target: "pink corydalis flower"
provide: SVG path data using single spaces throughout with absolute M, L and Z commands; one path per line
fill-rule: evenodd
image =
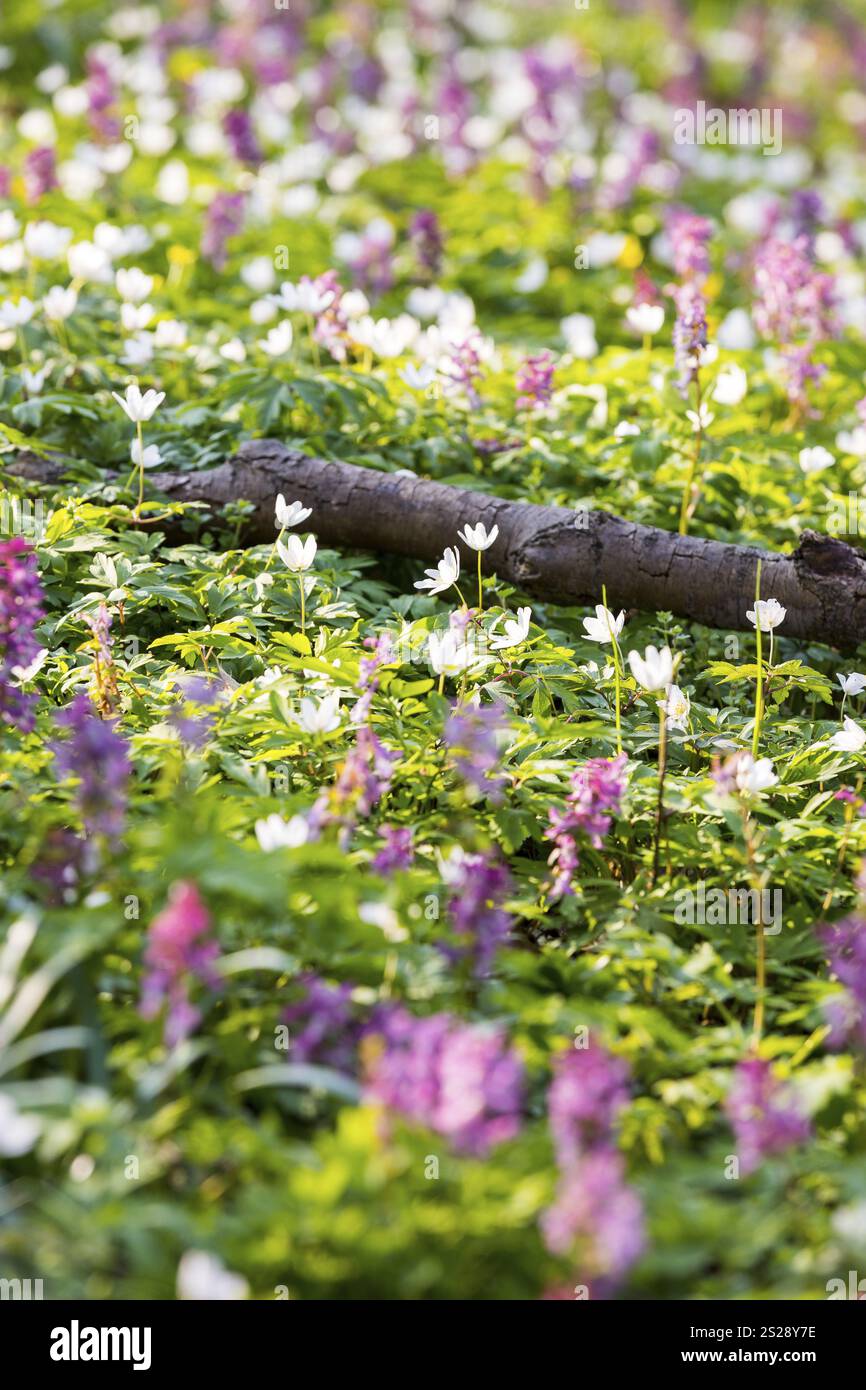
M 140 1012 L 144 1018 L 153 1018 L 167 1005 L 164 1035 L 167 1046 L 173 1047 L 195 1030 L 201 1018 L 201 1011 L 192 1004 L 189 995 L 190 982 L 195 980 L 212 991 L 219 989 L 220 979 L 214 967 L 219 954 L 218 942 L 209 938 L 210 920 L 208 912 L 194 883 L 184 881 L 173 885 L 168 904 L 150 925 L 144 959 L 149 968 L 143 982 Z
M 738 1063 L 724 1109 L 736 1137 L 741 1168 L 744 1176 L 754 1171 L 765 1157 L 776 1155 L 807 1140 L 811 1133 L 808 1119 L 800 1113 L 785 1088 L 774 1075 L 769 1062 L 755 1056 Z
M 560 1168 L 567 1168 L 589 1149 L 612 1141 L 616 1116 L 629 1099 L 629 1070 L 627 1062 L 597 1046 L 584 1049 L 572 1049 L 558 1057 L 554 1064 L 554 1077 L 548 1092 L 548 1109 L 549 1123 Z
M 17 537 L 0 543 L 0 723 L 13 724 L 26 733 L 34 727 L 36 697 L 23 693 L 19 687 L 22 672 L 34 662 L 42 651 L 34 630 L 44 616 L 42 588 L 38 573 L 36 555 L 24 540 Z
M 612 760 L 601 758 L 591 759 L 572 774 L 572 789 L 567 799 L 565 809 L 550 808 L 548 813 L 550 824 L 544 836 L 555 843 L 548 862 L 555 870 L 550 896 L 555 900 L 573 892 L 572 879 L 579 862 L 576 839 L 578 833 L 587 836 L 593 847 L 600 848 L 619 809 L 625 786 L 624 772 L 627 761 L 626 755 L 622 754 Z
M 516 381 L 517 389 L 519 393 L 516 404 L 518 410 L 529 409 L 538 409 L 550 403 L 553 391 L 554 364 L 552 355 L 548 350 L 527 358 L 518 371 Z
M 674 268 L 678 276 L 686 278 L 694 277 L 705 278 L 710 272 L 708 245 L 713 232 L 712 222 L 688 208 L 675 208 L 669 215 L 666 228 L 671 247 Z

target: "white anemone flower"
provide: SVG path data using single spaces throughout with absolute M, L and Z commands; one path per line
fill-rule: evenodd
M 418 366 L 410 362 L 399 370 L 398 374 L 401 380 L 413 390 L 425 390 L 434 380 L 437 374 L 435 366 L 426 362 Z
M 72 230 L 47 221 L 35 221 L 26 227 L 23 238 L 25 251 L 31 259 L 48 261 L 58 259 L 64 255 L 72 239 Z
M 154 313 L 153 306 L 147 303 L 139 305 L 127 302 L 123 302 L 121 306 L 121 325 L 124 331 L 132 334 L 137 333 L 147 328 L 153 317 Z
M 298 525 L 312 515 L 312 508 L 305 507 L 299 500 L 287 503 L 283 494 L 278 494 L 275 505 L 275 523 L 279 528 L 287 529 Z
M 854 672 L 846 675 L 837 672 L 837 678 L 845 696 L 857 697 L 866 687 L 866 675 Z
M 625 613 L 623 609 L 615 618 L 612 612 L 603 605 L 597 604 L 595 608 L 595 617 L 588 617 L 583 620 L 584 630 L 584 636 L 589 640 L 600 643 L 609 643 L 619 636 L 625 621 Z
M 150 389 L 142 393 L 136 384 L 131 384 L 126 387 L 125 397 L 121 397 L 116 391 L 111 393 L 128 417 L 132 423 L 141 423 L 150 420 L 165 398 L 165 393 Z
M 0 1155 L 7 1157 L 18 1157 L 32 1150 L 40 1131 L 40 1122 L 36 1117 L 22 1114 L 10 1096 L 0 1093 Z
M 738 364 L 732 363 L 725 366 L 719 373 L 712 394 L 713 400 L 722 405 L 733 406 L 739 405 L 747 393 L 748 385 L 748 380 L 745 372 Z
M 690 711 L 690 697 L 676 685 L 672 684 L 668 692 L 666 700 L 658 702 L 664 710 L 670 727 L 685 731 L 687 727 Z
M 787 610 L 774 598 L 757 600 L 754 610 L 748 610 L 746 616 L 756 629 L 759 625 L 762 632 L 771 632 L 784 621 Z
M 626 310 L 626 320 L 629 326 L 638 334 L 643 337 L 651 337 L 658 333 L 664 322 L 665 312 L 663 307 L 645 303 L 638 305 L 633 305 Z
M 708 408 L 706 402 L 702 402 L 698 411 L 686 410 L 686 417 L 691 425 L 694 432 L 697 433 L 709 428 L 715 418 L 714 414 Z
M 283 356 L 291 350 L 293 339 L 293 330 L 291 322 L 283 319 L 278 325 L 271 329 L 264 339 L 259 340 L 258 345 L 268 356 Z
M 179 1262 L 177 1274 L 177 1292 L 179 1300 L 194 1301 L 239 1301 L 248 1298 L 249 1288 L 247 1281 L 243 1276 L 227 1270 L 220 1260 L 208 1252 L 192 1249 L 185 1252 Z
M 39 395 L 53 367 L 53 362 L 48 361 L 42 368 L 35 370 L 23 367 L 21 369 L 21 380 L 29 396 Z
M 628 652 L 628 662 L 635 680 L 646 692 L 667 691 L 673 680 L 673 656 L 668 646 L 658 650 L 654 645 L 648 645 L 643 657 L 635 650 Z
M 48 290 L 44 297 L 42 306 L 45 317 L 52 322 L 65 321 L 75 310 L 78 297 L 77 292 L 71 285 L 67 288 L 57 285 Z
M 806 475 L 820 472 L 835 464 L 835 456 L 828 450 L 822 446 L 801 449 L 798 458 L 801 469 Z
M 491 636 L 490 646 L 494 651 L 506 650 L 517 646 L 527 640 L 532 610 L 529 606 L 518 608 L 517 620 L 507 615 L 504 621 L 504 631 Z
M 772 761 L 768 758 L 754 759 L 751 754 L 744 752 L 739 758 L 735 772 L 735 781 L 738 789 L 745 793 L 758 793 L 765 790 L 778 783 L 778 778 L 773 769 Z
M 255 831 L 258 842 L 263 851 L 270 852 L 283 848 L 299 848 L 309 840 L 309 826 L 307 821 L 302 815 L 295 815 L 287 821 L 275 813 L 255 822 Z
M 460 574 L 460 557 L 458 548 L 449 548 L 445 550 L 443 558 L 439 561 L 435 569 L 426 569 L 424 579 L 415 582 L 414 587 L 420 590 L 428 590 L 431 596 L 445 591 L 455 584 Z
M 462 634 L 450 629 L 443 634 L 429 633 L 428 659 L 433 670 L 438 676 L 455 676 L 469 669 L 477 660 L 477 653 L 471 644 L 467 644 Z
M 866 731 L 852 719 L 846 716 L 843 723 L 843 729 L 830 738 L 830 747 L 836 751 L 849 752 L 860 752 L 866 744 Z
M 485 551 L 494 543 L 499 533 L 498 525 L 494 525 L 488 534 L 484 523 L 480 522 L 473 528 L 468 524 L 464 525 L 463 530 L 458 532 L 459 538 L 465 542 L 470 549 L 480 552 Z
M 131 461 L 137 466 L 149 469 L 157 467 L 163 462 L 161 454 L 157 445 L 144 445 L 143 452 L 138 439 L 132 439 L 130 446 Z
M 305 282 L 297 284 L 285 282 L 281 285 L 279 293 L 267 296 L 272 303 L 285 312 L 300 312 L 310 316 L 316 317 L 327 309 L 334 299 L 334 291 L 320 291 L 315 285 Z
M 296 721 L 305 732 L 313 736 L 326 734 L 338 728 L 341 722 L 340 697 L 339 692 L 333 692 L 323 697 L 318 703 L 306 696 L 301 700 L 299 709 L 295 717 Z
M 140 304 L 147 300 L 153 288 L 154 282 L 153 278 L 136 267 L 125 269 L 117 269 L 115 277 L 115 285 L 118 293 L 124 302 L 132 304 Z
M 12 329 L 16 329 L 29 323 L 33 316 L 35 309 L 35 304 L 27 296 L 23 296 L 16 302 L 5 300 L 0 307 L 0 325 Z
M 308 536 L 306 541 L 302 542 L 299 536 L 292 534 L 285 541 L 277 540 L 277 550 L 287 569 L 293 573 L 300 573 L 309 569 L 313 564 L 317 551 L 317 542 L 313 535 Z

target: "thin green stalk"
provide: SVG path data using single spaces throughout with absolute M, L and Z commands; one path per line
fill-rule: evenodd
M 299 575 L 300 601 L 301 617 L 301 632 L 305 633 L 305 581 L 304 574 L 302 571 Z
M 141 422 L 137 421 L 137 435 L 139 455 L 139 493 L 138 498 L 137 511 L 140 511 L 143 502 L 144 492 L 144 454 L 143 435 Z
M 662 824 L 663 820 L 663 803 L 667 756 L 667 717 L 666 713 L 667 691 L 663 691 L 663 700 L 659 702 L 659 741 L 658 764 L 658 795 L 656 816 L 655 839 L 651 883 L 652 887 L 658 878 Z
M 686 480 L 682 497 L 678 530 L 681 535 L 687 534 L 689 521 L 697 504 L 697 497 L 692 506 L 692 495 L 702 447 L 703 429 L 699 423 L 695 438 L 695 444 Z M 696 412 L 699 422 L 701 417 L 701 406 L 702 398 L 699 372 L 695 377 L 696 401 Z
M 761 558 L 757 562 L 755 603 L 757 670 L 756 706 L 752 745 L 752 757 L 757 759 L 759 744 L 760 732 L 763 713 L 763 677 L 762 654 L 762 632 L 758 605 L 760 600 Z
M 285 527 L 282 527 L 272 547 L 272 549 L 265 567 L 265 572 L 269 571 L 277 552 L 277 548 L 285 533 Z
M 763 882 L 757 868 L 756 855 L 757 845 L 751 831 L 751 823 L 748 808 L 743 806 L 743 833 L 748 865 L 750 882 L 756 893 L 756 989 L 752 1041 L 754 1048 L 759 1045 L 763 1032 L 765 1009 L 766 983 L 766 943 L 763 919 Z
M 480 549 L 477 553 L 477 568 L 478 590 L 478 601 L 479 611 L 483 611 L 482 567 L 482 557 Z
M 615 633 L 610 618 L 608 618 L 608 626 L 613 649 L 615 685 L 615 715 L 617 750 L 617 754 L 622 753 L 621 719 L 621 672 L 620 653 Z M 602 601 L 606 612 L 610 612 L 607 602 L 606 586 L 602 586 Z

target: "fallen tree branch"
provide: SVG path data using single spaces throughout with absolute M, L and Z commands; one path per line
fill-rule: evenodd
M 655 612 L 664 610 L 718 629 L 750 630 L 746 612 L 753 607 L 757 560 L 762 559 L 762 593 L 787 607 L 783 635 L 851 649 L 866 638 L 866 556 L 836 538 L 805 530 L 796 551 L 787 555 L 647 527 L 601 511 L 584 512 L 512 501 L 408 475 L 390 473 L 313 458 L 270 439 L 247 442 L 232 459 L 213 469 L 185 474 L 149 473 L 149 491 L 177 502 L 205 502 L 215 509 L 242 498 L 255 507 L 242 533 L 249 544 L 274 539 L 274 500 L 279 491 L 313 508 L 310 524 L 320 542 L 333 547 L 394 553 L 426 561 L 440 557 L 445 547 L 458 544 L 457 531 L 467 522 L 500 527 L 496 542 L 483 556 L 484 571 L 498 575 L 532 598 L 564 604 L 582 605 L 599 603 L 604 584 L 611 606 Z M 59 463 L 22 455 L 9 472 L 43 481 L 63 476 Z M 159 523 L 173 540 L 179 533 L 171 523 Z

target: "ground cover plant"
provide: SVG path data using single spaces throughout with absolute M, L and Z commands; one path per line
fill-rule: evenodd
M 494 537 L 474 514 L 471 492 L 574 509 L 576 544 L 591 509 L 678 532 L 790 553 L 807 528 L 860 545 L 866 460 L 866 185 L 860 153 L 866 112 L 862 7 L 694 4 L 334 3 L 197 0 L 139 5 L 14 0 L 0 28 L 0 1153 L 0 1276 L 44 1281 L 45 1297 L 104 1299 L 818 1299 L 854 1296 L 848 1271 L 866 1268 L 866 878 L 864 654 L 786 635 L 786 606 L 757 576 L 737 631 L 619 607 L 613 586 L 579 609 L 532 600 L 483 566 Z M 465 520 L 438 564 L 320 544 L 309 498 L 275 488 L 273 540 L 247 544 L 245 497 L 220 506 L 167 502 L 154 479 L 211 468 L 257 437 L 385 474 L 407 473 L 467 488 Z M 765 113 L 748 140 L 676 117 L 700 107 Z

